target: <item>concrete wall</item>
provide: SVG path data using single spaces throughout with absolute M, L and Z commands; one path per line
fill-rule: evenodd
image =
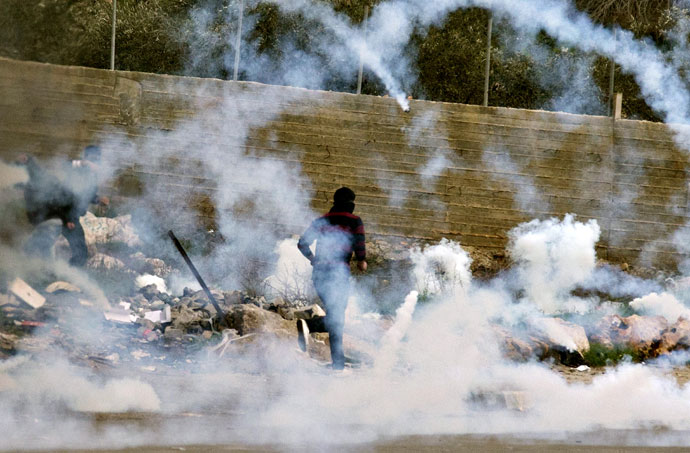
M 206 142 L 226 142 L 260 158 L 283 160 L 301 164 L 303 179 L 294 184 L 312 188 L 311 204 L 318 212 L 328 208 L 331 192 L 345 183 L 357 192 L 357 211 L 365 220 L 369 234 L 435 239 L 449 237 L 466 245 L 502 250 L 507 243 L 507 232 L 522 221 L 574 213 L 581 219 L 597 219 L 603 231 L 598 254 L 603 258 L 633 262 L 640 257 L 668 265 L 678 259 L 671 245 L 671 235 L 688 221 L 687 156 L 675 146 L 672 132 L 663 124 L 557 113 L 418 101 L 411 101 L 411 113 L 403 113 L 392 99 L 255 84 L 59 66 L 0 59 L 0 154 L 7 159 L 22 151 L 47 156 L 58 154 L 76 155 L 85 144 L 117 138 L 122 143 L 141 141 L 144 137 L 157 136 L 142 152 L 155 152 L 151 147 L 176 148 L 174 133 L 168 141 L 165 133 L 181 129 L 196 117 L 242 105 L 242 113 L 252 120 L 246 135 L 229 124 L 208 129 L 200 138 L 200 159 Z M 127 167 L 111 188 L 126 198 L 138 195 L 137 183 L 144 180 L 171 199 L 178 190 L 186 193 L 184 200 L 208 218 L 216 214 L 210 202 L 217 183 L 192 165 L 178 166 L 155 162 Z M 298 233 L 299 225 L 285 225 L 286 231 Z M 436 169 L 432 164 L 439 156 L 445 159 Z

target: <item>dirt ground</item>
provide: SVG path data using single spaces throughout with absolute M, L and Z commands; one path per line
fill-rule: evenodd
M 355 453 L 368 452 L 390 453 L 423 452 L 462 452 L 493 453 L 497 452 L 528 453 L 548 452 L 561 453 L 581 453 L 585 452 L 606 453 L 618 453 L 629 452 L 640 453 L 663 452 L 673 453 L 689 451 L 687 447 L 645 446 L 623 446 L 592 444 L 585 439 L 583 434 L 583 440 L 572 439 L 572 443 L 562 443 L 536 439 L 520 439 L 468 436 L 418 436 L 388 440 L 372 444 L 353 446 L 339 446 L 338 451 Z M 197 453 L 220 452 L 241 452 L 324 451 L 317 448 L 303 448 L 296 449 L 277 446 L 254 447 L 239 445 L 193 445 L 191 446 L 150 446 L 112 450 L 59 450 L 54 453 L 67 453 L 79 451 L 86 453 L 131 453 L 135 452 L 148 453 L 169 453 L 178 452 Z
M 584 371 L 580 371 L 576 368 L 572 368 L 561 364 L 553 364 L 551 368 L 561 376 L 569 383 L 582 383 L 589 384 L 597 376 L 605 374 L 609 369 L 604 367 L 590 368 Z M 684 367 L 675 367 L 669 371 L 669 375 L 673 376 L 681 387 L 685 385 L 690 381 L 690 366 L 686 366 Z

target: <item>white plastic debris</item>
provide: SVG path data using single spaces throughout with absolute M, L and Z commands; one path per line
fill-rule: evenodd
M 112 321 L 114 322 L 129 323 L 136 322 L 137 316 L 130 312 L 130 308 L 131 304 L 126 302 L 121 301 L 117 306 L 106 311 L 104 313 L 106 320 Z
M 581 371 L 581 372 L 590 370 L 590 367 L 586 365 L 581 365 L 576 368 L 577 371 Z
M 9 286 L 9 291 L 21 300 L 36 309 L 42 307 L 46 299 L 20 278 L 15 278 Z
M 151 321 L 155 323 L 166 323 L 172 321 L 171 312 L 171 308 L 167 304 L 163 310 L 158 310 L 145 312 L 144 318 Z

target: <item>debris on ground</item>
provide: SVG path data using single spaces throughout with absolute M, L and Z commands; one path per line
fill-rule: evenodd
M 326 316 L 324 310 L 312 300 L 287 300 L 284 296 L 257 294 L 231 288 L 212 288 L 208 291 L 186 288 L 174 293 L 167 287 L 166 278 L 179 270 L 162 260 L 125 247 L 122 253 L 92 251 L 87 272 L 114 273 L 120 281 L 119 294 L 111 299 L 108 310 L 96 302 L 100 296 L 89 293 L 88 287 L 64 279 L 31 285 L 22 279 L 13 279 L 0 294 L 0 361 L 22 352 L 36 352 L 59 348 L 75 361 L 85 363 L 92 367 L 114 367 L 124 362 L 136 362 L 141 371 L 156 372 L 163 362 L 186 364 L 194 360 L 198 351 L 218 360 L 231 360 L 251 347 L 277 340 L 294 344 L 296 353 L 320 363 L 328 362 L 330 355 L 328 334 L 312 332 L 304 354 L 298 350 L 296 321 Z M 659 316 L 624 315 L 607 313 L 594 323 L 579 326 L 576 320 L 555 315 L 531 320 L 516 329 L 497 323 L 491 327 L 508 358 L 518 361 L 538 359 L 563 364 L 582 375 L 591 375 L 595 367 L 585 359 L 592 343 L 599 348 L 626 348 L 637 351 L 639 357 L 648 358 L 690 348 L 690 321 L 682 318 L 672 324 Z M 357 312 L 355 319 L 349 321 L 344 341 L 349 367 L 373 365 L 377 350 L 377 343 L 393 324 L 391 315 Z M 98 247 L 115 240 L 126 245 L 140 244 L 126 217 L 109 221 L 89 219 L 87 241 Z M 370 245 L 384 275 L 388 269 L 405 267 L 414 243 L 402 241 L 394 246 L 378 239 Z M 507 390 L 498 396 L 478 397 L 482 402 L 524 411 L 526 404 L 517 393 Z M 477 273 L 487 275 L 505 265 L 505 259 L 483 251 L 478 257 Z M 677 288 L 690 285 L 682 280 L 667 283 Z M 83 341 L 84 331 L 89 329 L 99 332 Z M 405 287 L 400 282 L 386 281 L 384 285 Z M 220 319 L 209 292 L 224 316 Z
M 15 278 L 9 285 L 9 291 L 21 300 L 33 308 L 40 308 L 44 304 L 46 299 L 23 280 L 19 278 Z

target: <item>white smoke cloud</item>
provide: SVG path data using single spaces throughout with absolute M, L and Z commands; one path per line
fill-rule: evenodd
M 516 303 L 501 275 L 490 282 L 474 282 L 469 273 L 469 256 L 456 242 L 444 241 L 413 253 L 416 268 L 411 271 L 419 285 L 433 292 L 434 298 L 420 305 L 416 291 L 409 294 L 399 309 L 391 329 L 377 343 L 377 359 L 372 368 L 365 367 L 339 377 L 315 363 L 296 356 L 296 345 L 261 343 L 262 357 L 234 357 L 227 363 L 214 358 L 190 366 L 191 372 L 155 375 L 141 381 L 121 379 L 103 380 L 61 364 L 24 362 L 0 370 L 10 376 L 20 389 L 0 394 L 2 406 L 15 408 L 30 399 L 50 420 L 51 412 L 43 406 L 45 401 L 55 401 L 77 412 L 134 410 L 164 414 L 194 413 L 178 422 L 158 417 L 156 429 L 119 431 L 102 428 L 96 435 L 81 418 L 64 417 L 56 422 L 63 434 L 42 422 L 24 426 L 5 412 L 0 419 L 0 426 L 13 433 L 0 442 L 0 447 L 13 449 L 19 445 L 52 447 L 88 445 L 123 446 L 151 445 L 152 437 L 168 444 L 239 443 L 247 445 L 272 445 L 291 450 L 308 444 L 334 448 L 350 445 L 370 445 L 379 439 L 405 435 L 517 433 L 557 438 L 564 432 L 584 432 L 597 429 L 628 429 L 653 425 L 687 430 L 687 420 L 676 415 L 689 409 L 688 390 L 666 376 L 664 367 L 625 364 L 594 379 L 591 385 L 569 384 L 545 364 L 509 362 L 502 357 L 500 344 L 491 332 L 491 324 L 514 326 L 519 319 L 537 322 L 539 313 L 533 303 Z M 593 257 L 598 228 L 595 222 L 580 223 L 571 218 L 523 224 L 512 233 L 514 249 L 527 282 L 543 271 L 553 280 L 545 292 L 556 299 L 541 304 L 563 309 L 563 292 L 595 273 Z M 477 401 L 477 395 L 505 394 L 513 394 L 521 413 L 507 408 L 487 408 Z M 278 244 L 278 249 L 291 257 L 293 239 Z M 226 404 L 233 409 L 217 418 L 212 414 Z M 563 333 L 547 325 L 542 327 L 556 337 Z M 573 347 L 572 339 L 562 335 L 561 343 Z M 49 436 L 49 441 L 34 434 L 40 429 Z M 542 277 L 533 286 L 545 284 Z M 687 444 L 675 438 L 673 444 Z
M 662 316 L 667 319 L 670 323 L 675 323 L 681 316 L 690 320 L 690 310 L 673 295 L 665 292 L 659 294 L 653 292 L 642 297 L 636 298 L 630 303 L 631 307 L 642 314 L 654 316 Z
M 41 430 L 21 425 L 6 408 L 0 417 L 0 426 L 7 437 L 0 440 L 0 448 L 99 444 L 96 439 L 118 445 L 150 445 L 150 434 L 123 439 L 122 432 L 97 433 L 59 419 L 42 400 L 56 401 L 75 411 L 159 411 L 163 413 L 209 409 L 218 397 L 232 400 L 240 414 L 230 414 L 197 430 L 164 424 L 165 442 L 191 443 L 218 442 L 276 443 L 291 446 L 322 442 L 330 446 L 343 442 L 373 442 L 381 436 L 447 433 L 523 433 L 632 428 L 661 425 L 686 431 L 690 426 L 682 415 L 690 410 L 690 388 L 678 386 L 660 370 L 628 363 L 594 380 L 591 386 L 568 384 L 543 364 L 517 364 L 503 360 L 497 340 L 488 333 L 492 322 L 513 326 L 526 318 L 533 319 L 539 311 L 551 313 L 589 310 L 593 304 L 568 295 L 575 286 L 588 282 L 595 287 L 615 287 L 639 295 L 637 306 L 674 317 L 678 305 L 662 303 L 646 291 L 655 284 L 622 278 L 614 272 L 595 269 L 595 246 L 601 231 L 594 220 L 582 224 L 569 215 L 562 220 L 531 221 L 512 231 L 510 252 L 517 263 L 516 274 L 526 293 L 519 304 L 509 290 L 513 283 L 498 280 L 486 285 L 471 281 L 469 255 L 456 243 L 448 241 L 412 253 L 414 279 L 421 293 L 435 296 L 429 304 L 420 307 L 416 293 L 410 294 L 398 312 L 394 330 L 379 344 L 387 359 L 379 364 L 399 363 L 399 368 L 386 367 L 385 379 L 365 368 L 339 379 L 290 355 L 294 345 L 266 346 L 261 359 L 231 362 L 227 367 L 212 361 L 213 373 L 180 373 L 176 386 L 121 379 L 101 382 L 57 365 L 19 368 L 11 374 L 21 391 L 1 394 L 2 407 L 11 409 L 36 395 L 40 405 L 68 434 L 51 431 L 48 442 L 36 435 Z M 270 253 L 279 235 L 266 226 L 280 222 L 303 226 L 314 217 L 309 207 L 310 189 L 294 184 L 301 176 L 300 167 L 259 159 L 246 148 L 246 136 L 290 108 L 298 95 L 275 94 L 260 117 L 254 116 L 256 99 L 227 92 L 221 106 L 180 125 L 174 132 L 149 136 L 121 148 L 121 158 L 140 165 L 175 157 L 193 168 L 200 161 L 209 179 L 219 183 L 212 189 L 221 230 L 231 241 L 202 263 L 226 274 L 228 287 L 237 282 L 237 265 L 266 252 L 255 253 L 259 244 L 269 244 Z M 303 12 L 332 29 L 344 53 L 363 54 L 365 62 L 384 82 L 393 96 L 401 98 L 405 69 L 400 52 L 413 26 L 436 23 L 455 8 L 470 6 L 488 7 L 510 19 L 517 28 L 533 33 L 542 28 L 554 36 L 588 50 L 616 56 L 625 70 L 634 73 L 651 103 L 671 121 L 686 120 L 687 94 L 657 52 L 624 32 L 614 46 L 611 33 L 571 9 L 566 2 L 451 1 L 423 2 L 418 1 L 387 1 L 376 8 L 370 22 L 370 36 L 364 41 L 362 31 L 323 6 L 304 1 L 284 2 L 283 9 Z M 523 391 L 532 408 L 523 414 L 500 409 L 488 415 L 472 404 L 471 396 L 478 391 Z M 254 209 L 248 225 L 231 213 L 249 205 Z M 160 192 L 149 191 L 142 200 L 159 203 Z M 444 164 L 443 156 L 426 164 L 436 170 Z M 296 70 L 287 79 L 304 83 L 302 75 Z M 317 76 L 305 83 L 322 83 Z M 278 251 L 295 244 L 284 242 Z M 124 145 L 113 139 L 112 147 Z
M 288 300 L 295 300 L 308 301 L 313 297 L 313 293 L 311 279 L 312 268 L 310 262 L 302 255 L 297 246 L 297 239 L 291 238 L 278 242 L 275 251 L 278 257 L 273 274 L 266 279 L 266 283 L 276 294 L 286 298 Z
M 579 310 L 579 302 L 569 297 L 568 292 L 591 275 L 597 262 L 594 246 L 599 239 L 600 229 L 596 221 L 592 219 L 586 223 L 576 222 L 573 215 L 568 214 L 562 221 L 551 219 L 543 221 L 535 220 L 519 226 L 510 232 L 511 243 L 509 248 L 511 256 L 518 264 L 518 275 L 525 286 L 526 298 L 534 303 L 546 313 Z
M 419 293 L 426 295 L 436 295 L 448 291 L 461 291 L 469 285 L 471 278 L 470 269 L 471 259 L 458 243 L 444 239 L 438 244 L 427 247 L 423 250 L 414 248 L 409 255 L 414 267 L 413 273 Z

